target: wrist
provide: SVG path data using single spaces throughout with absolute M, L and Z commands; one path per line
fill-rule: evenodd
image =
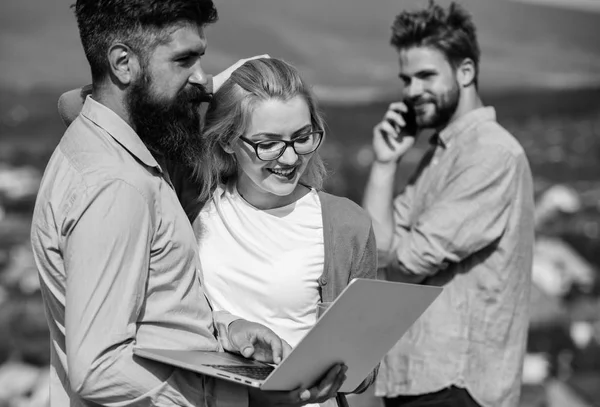
M 234 327 L 239 324 L 240 321 L 243 321 L 243 319 L 239 318 L 237 319 L 235 319 L 228 323 L 227 328 L 227 336 L 229 341 L 231 342 L 231 335 L 234 330 Z
M 216 323 L 217 331 L 217 336 L 220 344 L 223 350 L 230 352 L 239 352 L 235 347 L 233 340 L 232 336 L 233 337 L 232 333 L 235 332 L 235 326 L 240 324 L 235 323 L 239 321 L 243 321 L 243 319 L 232 315 L 228 320 L 223 321 L 219 321 Z
M 372 162 L 372 166 L 373 170 L 381 172 L 395 173 L 399 163 L 399 160 L 383 161 L 376 159 Z

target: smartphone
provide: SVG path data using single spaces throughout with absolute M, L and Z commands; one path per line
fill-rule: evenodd
M 401 130 L 410 136 L 416 136 L 418 129 L 415 110 L 412 104 L 405 102 L 405 106 L 408 108 L 407 112 L 400 112 L 405 122 L 405 127 Z
M 399 127 L 396 123 L 389 120 L 388 121 L 395 129 L 398 133 L 402 133 L 411 136 L 416 136 L 418 131 L 418 127 L 416 119 L 416 114 L 414 108 L 410 103 L 404 102 L 404 103 L 407 108 L 407 112 L 399 112 L 403 118 L 405 123 L 405 127 Z

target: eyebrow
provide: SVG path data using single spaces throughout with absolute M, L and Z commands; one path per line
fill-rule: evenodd
M 274 138 L 280 138 L 284 137 L 280 134 L 267 132 L 259 132 L 248 137 L 253 137 L 264 136 Z M 292 133 L 292 137 L 304 132 L 304 131 L 308 130 L 313 127 L 312 123 L 304 126 Z
M 410 79 L 412 77 L 417 77 L 425 75 L 437 74 L 438 72 L 439 71 L 433 68 L 426 68 L 416 72 L 412 75 L 408 75 L 403 73 L 398 73 L 398 77 L 404 80 L 406 79 Z
M 438 70 L 433 68 L 426 68 L 417 72 L 414 76 L 418 76 L 435 74 L 438 73 Z
M 183 51 L 178 51 L 173 54 L 173 59 L 177 59 L 191 57 L 201 57 L 205 55 L 205 50 L 201 52 L 202 51 L 194 50 L 181 50 Z

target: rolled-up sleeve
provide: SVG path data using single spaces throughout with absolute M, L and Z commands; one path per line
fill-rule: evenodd
M 398 236 L 401 231 L 409 229 L 410 225 L 410 209 L 412 205 L 414 192 L 414 185 L 410 182 L 399 195 L 393 200 L 393 226 L 394 234 L 392 237 L 392 241 L 387 244 L 382 246 L 378 240 L 377 245 L 377 263 L 379 268 L 385 268 L 394 258 L 394 249 L 398 240 Z
M 450 179 L 432 204 L 420 214 L 410 226 L 402 223 L 402 219 L 396 220 L 394 247 L 395 258 L 388 267 L 388 272 L 398 272 L 422 276 L 430 276 L 445 268 L 451 263 L 459 262 L 495 241 L 504 233 L 508 220 L 511 201 L 514 197 L 517 162 L 511 154 L 493 150 L 493 154 L 480 154 L 469 158 Z M 402 202 L 398 202 L 396 206 L 402 208 Z
M 65 331 L 69 378 L 72 390 L 85 400 L 105 406 L 136 406 L 140 405 L 171 406 L 194 406 L 201 400 L 203 381 L 200 376 L 134 356 L 132 351 L 135 343 L 137 322 L 145 300 L 145 288 L 148 276 L 153 226 L 152 212 L 146 199 L 136 188 L 121 180 L 111 180 L 100 186 L 88 187 L 75 215 L 68 218 L 63 226 L 64 258 L 67 279 L 65 315 Z
M 220 345 L 223 350 L 231 352 L 238 352 L 238 349 L 230 342 L 229 337 L 229 327 L 231 323 L 241 318 L 228 312 L 224 310 L 215 310 L 213 313 L 213 319 Z

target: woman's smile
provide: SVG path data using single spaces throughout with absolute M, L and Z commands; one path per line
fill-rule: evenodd
M 288 181 L 292 180 L 294 179 L 297 172 L 297 166 L 290 166 L 292 167 L 288 167 L 282 168 L 284 167 L 272 168 L 267 168 L 267 171 L 274 175 L 278 178 L 282 178 Z

